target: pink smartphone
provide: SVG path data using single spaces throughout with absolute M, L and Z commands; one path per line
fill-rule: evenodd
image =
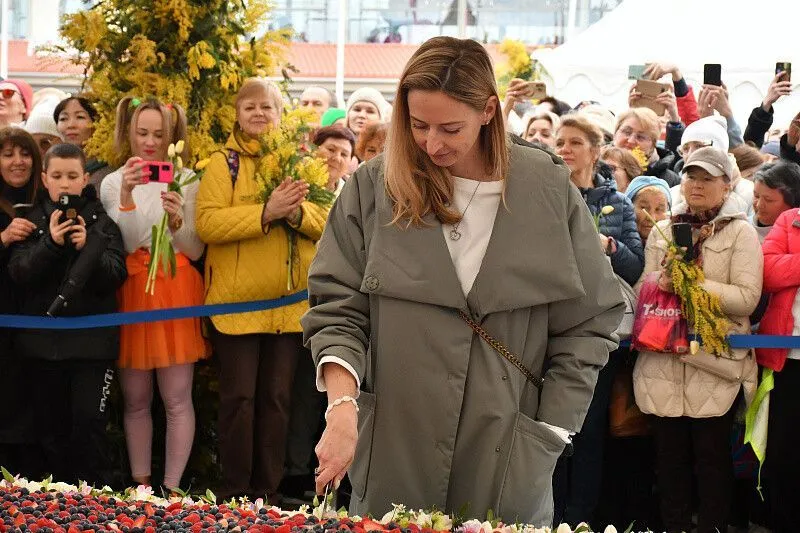
M 146 182 L 171 183 L 174 181 L 174 174 L 173 165 L 171 162 L 153 161 L 144 161 L 142 165 L 150 171 L 150 176 L 146 178 Z

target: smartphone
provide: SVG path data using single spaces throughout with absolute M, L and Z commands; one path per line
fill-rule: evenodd
M 658 116 L 662 116 L 666 110 L 665 105 L 655 101 L 655 98 L 661 93 L 669 91 L 671 87 L 670 84 L 662 83 L 650 80 L 641 79 L 636 82 L 636 89 L 642 96 L 632 104 L 635 107 L 645 107 L 654 111 Z
M 547 90 L 546 83 L 538 81 L 533 81 L 531 82 L 527 82 L 526 93 L 527 97 L 532 99 L 539 100 L 544 99 L 547 95 Z
M 675 244 L 679 247 L 687 249 L 683 258 L 686 261 L 692 261 L 694 258 L 694 247 L 692 237 L 692 231 L 691 224 L 687 223 L 672 223 L 672 232 Z
M 791 62 L 777 62 L 775 70 L 776 75 L 782 73 L 784 74 L 781 81 L 791 81 Z
M 146 183 L 152 182 L 165 183 L 172 183 L 174 180 L 174 172 L 172 162 L 152 161 L 144 161 L 143 163 L 150 172 L 149 178 L 146 178 Z
M 82 198 L 78 195 L 72 195 L 64 193 L 59 196 L 58 205 L 58 209 L 62 211 L 62 215 L 59 219 L 59 224 L 66 222 L 68 220 L 77 220 L 78 216 L 79 204 Z
M 628 76 L 628 80 L 637 80 L 644 79 L 644 74 L 646 69 L 646 65 L 629 65 Z
M 704 84 L 707 85 L 722 86 L 721 73 L 721 64 L 704 64 Z

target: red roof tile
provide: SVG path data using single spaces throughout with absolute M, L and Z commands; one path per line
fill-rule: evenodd
M 418 46 L 406 44 L 379 44 L 356 43 L 345 45 L 345 79 L 398 79 L 406 63 Z M 300 43 L 292 43 L 287 54 L 287 60 L 299 70 L 294 77 L 311 78 L 334 78 L 336 73 L 336 44 Z M 27 51 L 28 45 L 27 41 L 9 41 L 9 76 L 17 76 L 32 73 L 45 73 L 82 74 L 82 67 L 71 64 L 68 60 L 39 53 L 28 55 Z M 497 60 L 496 46 L 488 45 L 487 47 L 493 60 Z

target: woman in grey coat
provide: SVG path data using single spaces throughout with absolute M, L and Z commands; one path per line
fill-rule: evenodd
M 318 370 L 318 387 L 328 393 L 327 427 L 316 449 L 319 460 L 317 491 L 349 474 L 353 489 L 350 512 L 380 516 L 395 503 L 454 512 L 469 506 L 468 515 L 482 517 L 490 509 L 507 521 L 549 525 L 552 520 L 552 473 L 557 458 L 583 421 L 599 371 L 618 342 L 614 334 L 624 310 L 617 282 L 600 248 L 588 210 L 562 162 L 537 149 L 507 143 L 491 62 L 483 46 L 473 41 L 438 36 L 422 45 L 408 63 L 400 80 L 386 153 L 364 165 L 348 181 L 331 214 L 309 274 L 310 310 L 301 322 Z M 506 350 L 521 360 L 516 367 L 500 353 Z M 494 349 L 474 328 L 496 338 Z

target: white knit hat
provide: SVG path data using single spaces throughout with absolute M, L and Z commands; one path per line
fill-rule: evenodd
M 47 96 L 40 101 L 32 110 L 25 124 L 25 130 L 31 134 L 48 134 L 63 139 L 62 135 L 58 132 L 56 124 L 53 119 L 53 115 L 56 107 L 60 101 L 58 97 L 54 96 Z
M 346 107 L 347 114 L 350 110 L 358 101 L 364 101 L 369 102 L 376 106 L 381 117 L 381 120 L 385 122 L 391 112 L 390 105 L 379 91 L 370 87 L 361 87 L 353 92 L 347 100 Z
M 715 148 L 727 152 L 729 148 L 729 140 L 727 132 L 727 123 L 725 118 L 717 115 L 699 119 L 686 127 L 681 140 L 681 147 L 690 142 L 710 143 Z

